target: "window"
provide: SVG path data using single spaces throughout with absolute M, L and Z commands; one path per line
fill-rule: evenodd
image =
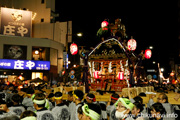
M 43 19 L 42 17 L 41 22 L 44 22 L 44 18 Z
M 44 4 L 45 2 L 45 0 L 41 0 L 41 4 Z

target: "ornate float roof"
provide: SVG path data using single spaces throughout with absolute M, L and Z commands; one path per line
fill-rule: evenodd
M 125 55 L 125 50 L 122 44 L 121 43 L 121 42 L 114 38 L 112 38 L 107 40 L 106 40 L 97 45 L 89 54 L 88 57 L 89 55 L 89 60 L 98 60 L 102 59 L 102 60 L 123 59 L 127 58 L 126 53 Z

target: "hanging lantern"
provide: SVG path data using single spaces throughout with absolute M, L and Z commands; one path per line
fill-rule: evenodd
M 175 74 L 176 73 L 172 72 L 171 71 L 170 76 L 174 76 Z
M 146 49 L 145 52 L 145 57 L 146 59 L 150 59 L 152 55 L 152 53 L 150 49 Z
M 128 39 L 127 47 L 128 45 L 128 50 L 133 51 L 136 49 L 137 43 L 135 39 L 130 39 L 129 41 Z
M 124 80 L 124 72 L 118 72 L 118 79 L 120 80 Z
M 77 54 L 78 50 L 78 46 L 74 43 L 73 42 L 70 46 L 70 51 L 72 55 L 73 55 Z
M 101 28 L 107 27 L 109 23 L 107 21 L 103 21 L 101 24 Z
M 97 75 L 101 72 L 99 71 L 95 71 L 94 73 L 94 77 L 95 79 L 99 79 L 99 75 Z

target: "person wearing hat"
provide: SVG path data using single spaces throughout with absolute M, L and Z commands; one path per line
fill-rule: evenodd
M 90 93 L 89 92 L 86 96 L 86 101 L 87 103 L 91 103 L 96 102 L 96 99 L 94 94 Z
M 46 119 L 51 120 L 55 120 L 55 117 L 52 113 L 52 111 L 48 110 L 45 106 L 46 101 L 45 96 L 43 93 L 36 93 L 33 101 L 34 105 L 34 107 L 37 111 L 36 112 L 37 116 L 37 120 L 41 120 Z
M 73 91 L 70 91 L 68 92 L 68 101 L 66 102 L 66 104 L 69 107 L 69 110 L 70 110 L 70 120 L 74 120 L 75 119 L 75 114 L 74 113 L 75 111 L 72 110 L 76 110 L 76 104 L 73 102 Z M 67 103 L 69 103 L 67 104 Z M 69 105 L 68 105 L 69 104 Z
M 69 120 L 70 116 L 69 107 L 68 109 L 67 105 L 64 104 L 62 98 L 63 100 L 62 96 L 62 93 L 60 92 L 56 92 L 55 95 L 54 100 L 55 98 L 56 105 L 52 110 L 52 112 L 56 118 L 60 119 L 61 120 L 61 119 L 65 120 Z
M 80 90 L 74 90 L 73 93 L 73 101 L 76 105 L 76 106 L 75 110 L 73 110 L 75 114 L 75 120 L 79 120 L 78 117 L 77 111 L 79 107 L 83 105 L 85 103 L 82 102 L 84 95 L 84 93 Z
M 110 98 L 110 100 L 107 104 L 107 108 L 106 109 L 108 117 L 109 115 L 109 120 L 114 120 L 115 112 L 116 108 L 114 104 L 115 104 L 119 97 L 120 96 L 116 93 L 113 93 Z
M 10 108 L 9 106 L 9 110 L 15 113 L 17 113 L 15 114 L 19 117 L 22 113 L 23 111 L 24 113 L 25 109 L 23 105 L 22 105 L 20 101 L 22 101 L 19 99 L 21 99 L 19 94 L 14 94 L 11 99 L 13 103 L 13 104 Z
M 28 89 L 27 87 L 26 94 L 26 98 L 25 96 L 22 102 L 22 103 L 26 108 L 28 110 L 35 111 L 35 109 L 33 105 L 33 101 L 32 98 L 34 98 L 35 94 L 33 93 L 35 93 L 34 89 L 29 87 Z
M 134 106 L 133 102 L 132 104 L 131 101 L 129 99 L 125 98 L 120 98 L 116 101 L 115 105 L 116 109 L 115 115 L 118 120 L 133 120 L 133 118 L 128 116 L 128 115 L 132 110 Z
M 101 113 L 101 109 L 99 105 L 98 104 L 90 103 L 86 103 L 88 104 L 84 104 L 84 105 L 79 107 L 78 110 L 78 116 L 79 120 L 100 120 Z

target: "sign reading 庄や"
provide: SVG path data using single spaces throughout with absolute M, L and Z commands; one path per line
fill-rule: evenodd
M 0 59 L 0 69 L 10 69 L 25 70 L 50 70 L 50 61 L 43 61 L 27 60 L 16 60 L 4 59 Z
M 18 36 L 27 37 L 31 37 L 31 33 L 32 23 L 31 19 L 32 17 L 32 12 L 30 11 L 21 10 L 6 8 L 1 7 L 1 34 L 8 35 Z

